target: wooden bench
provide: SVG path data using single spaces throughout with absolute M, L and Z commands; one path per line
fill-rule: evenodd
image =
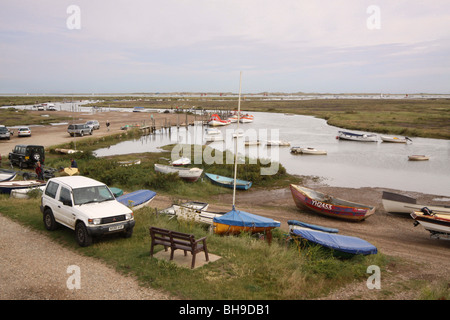
M 151 238 L 151 243 L 150 256 L 153 256 L 154 246 L 157 245 L 163 245 L 166 252 L 170 246 L 171 249 L 170 260 L 173 260 L 174 251 L 178 249 L 184 251 L 184 255 L 187 256 L 187 251 L 191 252 L 192 256 L 192 260 L 191 267 L 193 269 L 195 265 L 196 254 L 204 250 L 206 261 L 209 261 L 209 258 L 206 243 L 206 236 L 196 240 L 194 235 L 192 234 L 183 233 L 151 226 L 149 230 Z

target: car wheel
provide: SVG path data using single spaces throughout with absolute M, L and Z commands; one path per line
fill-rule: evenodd
M 123 235 L 124 238 L 130 238 L 132 236 L 133 232 L 133 228 L 130 228 L 124 232 Z
M 81 137 L 85 136 L 84 135 L 83 131 L 81 131 L 80 134 Z
M 52 231 L 56 229 L 57 229 L 57 224 L 55 220 L 51 209 L 48 208 L 44 210 L 43 219 L 44 225 L 47 230 Z
M 83 222 L 78 222 L 75 227 L 76 239 L 77 243 L 82 247 L 84 247 L 88 246 L 92 244 L 92 236 L 89 235 L 87 230 L 86 227 Z

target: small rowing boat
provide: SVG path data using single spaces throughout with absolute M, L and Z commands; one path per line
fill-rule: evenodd
M 323 150 L 318 150 L 314 148 L 309 147 L 305 148 L 301 147 L 292 147 L 289 151 L 293 154 L 297 154 L 316 155 L 326 155 L 327 153 L 327 151 Z
M 221 216 L 213 218 L 213 223 L 214 233 L 223 235 L 226 234 L 239 234 L 242 232 L 259 233 L 270 232 L 273 228 L 280 227 L 281 223 L 272 219 L 249 213 L 244 211 L 236 210 L 234 206 L 232 210 Z
M 12 189 L 13 190 L 22 189 L 26 189 L 43 186 L 47 183 L 45 181 L 37 180 L 18 180 L 16 181 L 4 181 L 0 182 L 0 193 L 11 194 Z
M 232 178 L 222 176 L 210 173 L 205 173 L 206 176 L 214 183 L 223 187 L 232 188 L 234 188 L 234 179 Z M 236 179 L 236 189 L 244 190 L 248 190 L 251 186 L 252 182 L 244 180 Z
M 155 171 L 158 172 L 166 174 L 175 173 L 177 173 L 180 178 L 187 181 L 192 182 L 194 182 L 198 180 L 201 175 L 203 171 L 203 169 L 197 168 L 189 168 L 177 166 L 171 166 L 159 164 L 154 164 Z
M 348 201 L 333 197 L 317 191 L 297 185 L 290 184 L 290 187 L 293 199 L 298 208 L 304 208 L 309 209 L 317 213 L 330 217 L 353 221 L 361 221 L 367 218 L 375 212 L 375 207 Z
M 438 214 L 445 214 L 450 215 L 450 206 L 442 206 L 423 204 L 418 204 L 416 199 L 408 196 L 385 191 L 383 191 L 382 196 L 382 203 L 385 210 L 390 213 L 409 214 L 415 211 L 418 211 L 425 207 Z
M 429 160 L 429 157 L 425 155 L 412 155 L 407 157 L 411 161 L 424 161 Z
M 116 198 L 119 202 L 126 206 L 135 210 L 139 209 L 145 206 L 150 202 L 151 202 L 156 195 L 156 192 L 149 190 L 138 190 L 127 194 L 125 194 Z
M 373 245 L 365 240 L 355 237 L 314 230 L 304 228 L 302 229 L 295 229 L 291 230 L 290 234 L 292 237 L 296 237 L 304 239 L 309 242 L 313 243 L 318 244 L 329 249 L 335 250 L 346 254 L 357 255 L 361 254 L 362 255 L 377 254 L 377 248 Z
M 307 223 L 295 220 L 288 220 L 287 222 L 291 231 L 293 229 L 305 228 L 331 233 L 338 233 L 339 230 L 334 228 L 330 228 Z
M 363 142 L 377 142 L 378 140 L 377 135 L 373 134 L 359 134 L 350 132 L 342 131 L 338 131 L 338 135 L 336 138 L 340 140 L 358 141 Z
M 398 143 L 407 143 L 408 141 L 412 142 L 412 140 L 410 138 L 406 137 L 402 138 L 398 137 L 382 136 L 380 136 L 380 137 L 383 142 Z

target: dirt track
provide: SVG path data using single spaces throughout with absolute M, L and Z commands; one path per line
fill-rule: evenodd
M 279 190 L 239 192 L 236 203 L 239 209 L 274 218 L 282 223 L 282 229 L 288 230 L 287 221 L 293 219 L 315 224 L 338 228 L 341 234 L 360 237 L 374 244 L 382 254 L 400 258 L 403 262 L 390 264 L 386 273 L 382 275 L 382 290 L 368 290 L 365 283 L 354 284 L 328 297 L 330 299 L 383 299 L 382 291 L 388 291 L 392 292 L 388 299 L 412 299 L 417 298 L 417 291 L 402 289 L 402 283 L 417 280 L 424 280 L 429 282 L 442 281 L 449 283 L 450 267 L 450 241 L 436 240 L 430 239 L 429 233 L 420 226 L 414 227 L 412 218 L 397 216 L 385 212 L 381 203 L 381 194 L 384 189 L 378 188 L 362 188 L 356 189 L 329 187 L 307 179 L 306 186 L 311 186 L 320 191 L 348 200 L 377 206 L 376 213 L 363 222 L 353 223 L 322 217 L 316 214 L 300 210 L 296 208 L 288 188 Z M 50 127 L 32 127 L 32 137 L 26 138 L 19 138 L 15 136 L 10 141 L 0 141 L 0 152 L 3 159 L 7 159 L 7 155 L 15 145 L 20 143 L 37 144 L 48 146 L 70 141 L 74 139 L 67 134 L 66 130 L 67 126 L 54 126 Z M 150 119 L 150 115 L 137 113 L 107 112 L 94 114 L 78 114 L 79 122 L 84 122 L 90 119 L 96 119 L 100 121 L 102 128 L 94 132 L 94 136 L 101 136 L 121 131 L 120 126 L 134 122 L 142 122 L 144 115 Z M 218 202 L 210 206 L 211 210 L 228 209 L 231 202 L 231 195 L 220 196 Z M 408 194 L 417 198 L 419 203 L 432 203 L 435 196 L 409 192 Z M 162 208 L 170 204 L 170 200 L 159 195 L 151 205 Z M 171 117 L 172 123 L 176 123 L 176 115 L 158 114 L 153 114 L 157 121 Z M 106 130 L 105 123 L 107 119 L 111 122 L 110 132 Z M 450 204 L 433 201 L 437 204 Z M 28 237 L 25 232 L 21 237 Z

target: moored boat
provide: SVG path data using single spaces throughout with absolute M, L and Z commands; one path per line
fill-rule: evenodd
M 412 142 L 412 140 L 410 138 L 406 137 L 403 138 L 399 137 L 381 136 L 380 137 L 383 142 L 398 143 L 407 143 L 408 141 Z
M 296 220 L 288 220 L 287 223 L 289 226 L 289 230 L 305 228 L 331 233 L 338 233 L 339 231 L 338 229 L 325 227 L 317 225 L 307 223 Z
M 340 140 L 360 141 L 361 142 L 377 142 L 378 140 L 377 135 L 373 134 L 369 134 L 363 133 L 365 134 L 360 134 L 344 131 L 338 131 L 338 135 L 336 138 Z
M 224 187 L 230 188 L 234 188 L 234 179 L 232 178 L 222 176 L 210 173 L 205 173 L 206 176 L 214 183 Z M 249 189 L 251 187 L 252 183 L 251 181 L 236 179 L 236 189 L 245 190 Z
M 121 166 L 126 166 L 137 165 L 141 164 L 141 160 L 139 159 L 135 159 L 137 160 L 120 161 L 118 161 L 118 164 Z
M 408 160 L 413 161 L 424 161 L 429 160 L 429 157 L 425 155 L 410 155 L 409 157 L 408 155 Z
M 436 214 L 426 208 L 422 208 L 422 211 L 415 211 L 411 213 L 411 217 L 415 220 L 414 226 L 421 225 L 428 231 L 430 232 L 432 238 L 450 240 L 450 217 L 447 215 Z
M 309 147 L 305 148 L 301 147 L 292 147 L 290 150 L 291 153 L 294 154 L 321 155 L 326 155 L 327 153 L 327 151 L 323 150 L 318 150 L 314 148 Z
M 33 187 L 20 189 L 15 189 L 11 190 L 10 197 L 22 199 L 27 199 L 31 196 L 29 196 L 29 192 L 36 190 L 38 190 L 42 193 L 44 190 L 45 186 L 41 186 L 37 187 Z
M 174 166 L 182 166 L 191 164 L 191 162 L 190 158 L 184 157 L 182 157 L 178 159 L 171 162 L 171 165 Z
M 208 125 L 213 126 L 222 126 L 230 124 L 232 122 L 229 120 L 225 120 L 221 119 L 219 115 L 217 114 L 212 114 L 208 122 Z
M 147 190 L 143 189 L 144 190 L 139 190 L 126 194 L 120 196 L 116 198 L 117 200 L 118 201 L 126 206 L 136 210 L 141 208 L 145 206 L 151 202 L 156 195 L 156 192 L 155 192 L 151 190 Z
M 375 207 L 336 198 L 314 190 L 297 185 L 290 184 L 290 187 L 294 202 L 298 208 L 306 208 L 323 215 L 336 218 L 352 221 L 361 221 L 367 218 L 375 212 Z
M 16 180 L 12 181 L 4 181 L 0 182 L 0 193 L 3 193 L 10 194 L 12 190 L 23 189 L 24 189 L 43 186 L 47 183 L 45 181 L 37 180 Z
M 268 140 L 266 143 L 267 146 L 290 146 L 290 142 L 282 140 Z
M 196 168 L 177 167 L 159 164 L 154 164 L 155 171 L 158 172 L 166 174 L 171 173 L 177 173 L 181 179 L 188 181 L 193 182 L 197 181 L 201 175 L 204 169 Z
M 242 232 L 258 233 L 269 232 L 273 229 L 281 226 L 280 222 L 273 220 L 273 219 L 249 213 L 244 211 L 236 210 L 234 206 L 233 206 L 232 210 L 221 216 L 213 218 L 213 227 L 214 233 L 223 235 L 226 234 L 238 234 Z
M 304 228 L 302 229 L 293 229 L 290 233 L 291 237 L 298 237 L 306 240 L 306 241 L 321 245 L 321 246 L 347 254 L 354 255 L 362 255 L 377 254 L 377 248 L 372 244 L 360 238 L 356 237 L 337 234 Z
M 418 204 L 416 199 L 408 196 L 395 193 L 391 192 L 383 191 L 382 196 L 382 203 L 385 211 L 392 213 L 405 214 L 411 214 L 412 212 L 420 210 L 424 207 L 428 208 L 434 212 L 440 214 L 445 214 L 450 215 L 450 206 L 443 206 L 423 204 Z
M 242 123 L 250 123 L 254 121 L 254 116 L 252 115 L 247 114 L 245 115 L 244 115 L 240 117 L 239 118 L 239 122 Z
M 226 212 L 213 212 L 206 209 L 199 209 L 194 206 L 183 204 L 179 205 L 174 205 L 172 206 L 174 213 L 178 219 L 189 221 L 197 222 L 213 226 L 213 220 L 215 217 L 219 217 L 223 216 Z
M 12 170 L 2 169 L 0 169 L 0 182 L 5 181 L 9 181 L 13 180 L 17 176 L 17 172 Z

